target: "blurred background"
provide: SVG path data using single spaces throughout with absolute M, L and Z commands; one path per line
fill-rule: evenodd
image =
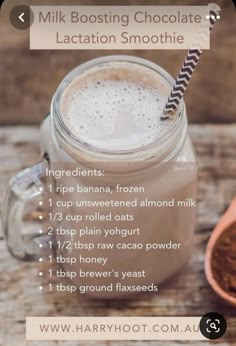
M 21 3 L 35 5 L 51 4 L 102 5 L 207 5 L 209 1 L 177 0 L 165 0 L 160 1 L 150 0 L 117 0 L 101 1 L 93 0 L 85 1 L 41 0 L 23 1 L 5 0 L 2 6 L 0 17 L 0 35 L 1 39 L 0 48 L 0 125 L 39 124 L 44 115 L 48 112 L 52 96 L 62 78 L 72 69 L 83 62 L 102 55 L 119 54 L 126 54 L 138 56 L 148 59 L 160 65 L 175 77 L 187 52 L 182 50 L 110 51 L 85 51 L 46 51 L 29 51 L 29 31 L 16 30 L 10 25 L 8 17 L 10 9 L 15 5 Z M 204 51 L 185 96 L 189 119 L 192 123 L 215 122 L 229 123 L 236 121 L 236 99 L 235 95 L 236 59 L 236 11 L 232 0 L 215 1 L 222 7 L 221 18 L 213 30 L 211 37 L 211 50 Z

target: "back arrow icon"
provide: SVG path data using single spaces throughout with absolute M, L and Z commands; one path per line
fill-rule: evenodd
M 24 13 L 23 11 L 18 18 L 22 21 L 20 22 L 23 22 L 24 24 L 25 20 L 23 19 Z

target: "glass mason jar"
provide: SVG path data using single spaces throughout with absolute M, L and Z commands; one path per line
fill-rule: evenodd
M 46 169 L 58 164 L 61 169 L 68 167 L 68 163 L 85 168 L 105 168 L 107 173 L 105 185 L 112 187 L 119 183 L 125 186 L 143 186 L 145 190 L 145 195 L 149 200 L 184 201 L 196 199 L 197 179 L 196 156 L 189 136 L 185 105 L 183 100 L 179 107 L 178 115 L 168 133 L 151 143 L 136 149 L 124 150 L 118 150 L 100 149 L 89 144 L 76 137 L 65 125 L 60 114 L 60 103 L 66 88 L 80 75 L 85 71 L 105 63 L 124 62 L 143 66 L 153 71 L 167 82 L 171 87 L 174 82 L 173 78 L 159 66 L 146 60 L 130 56 L 109 56 L 92 60 L 81 65 L 70 72 L 59 85 L 52 99 L 50 114 L 43 121 L 41 127 L 41 144 L 42 160 L 32 167 L 26 169 L 19 173 L 11 180 L 4 202 L 3 228 L 10 253 L 19 260 L 37 261 L 41 255 L 39 250 L 29 250 L 21 231 L 23 208 L 30 199 L 43 193 Z M 142 252 L 133 250 L 127 251 L 114 249 L 110 257 L 107 270 L 111 270 L 117 264 L 120 271 L 144 271 L 149 274 L 139 280 L 139 285 L 145 285 L 158 284 L 168 278 L 182 267 L 190 256 L 193 237 L 195 216 L 195 208 L 182 205 L 162 208 L 143 208 L 137 207 L 132 210 L 135 222 L 132 226 L 141 229 L 138 241 L 144 244 L 162 243 L 166 244 L 170 242 L 178 244 L 170 249 L 161 250 L 156 248 Z M 127 293 L 114 292 L 108 294 L 103 292 L 93 292 L 92 296 L 105 297 L 127 296 Z M 83 278 L 76 276 L 72 282 L 77 286 L 91 284 L 91 278 Z M 76 183 L 91 185 L 102 184 L 87 177 L 85 182 L 82 177 L 76 177 Z M 77 263 L 73 267 L 69 264 L 63 264 L 63 270 L 78 272 L 82 266 Z M 72 249 L 69 255 L 77 258 L 83 251 Z M 97 228 L 102 228 L 106 227 L 103 221 L 99 220 L 95 223 Z M 45 244 L 45 235 L 37 234 L 32 243 L 41 237 Z M 129 224 L 116 222 L 116 226 L 129 228 Z M 59 236 L 54 233 L 54 239 L 66 240 L 66 236 Z M 117 243 L 119 239 L 110 236 L 109 241 Z M 135 280 L 127 279 L 122 283 L 133 284 Z M 82 240 L 77 233 L 72 241 Z M 94 236 L 93 242 L 100 242 L 101 238 Z M 77 227 L 86 227 L 86 222 L 81 222 Z M 58 253 L 68 254 L 65 250 L 57 249 Z M 120 195 L 113 195 L 113 199 L 121 199 Z M 130 242 L 129 238 L 123 238 L 123 243 Z M 102 213 L 109 212 L 109 208 L 105 208 Z M 88 242 L 89 238 L 84 236 L 83 240 Z M 89 211 L 81 209 L 81 214 Z M 122 214 L 122 207 L 117 212 Z M 67 183 L 64 177 L 63 185 Z M 78 195 L 70 197 L 76 199 Z M 89 268 L 94 271 L 94 266 Z M 100 255 L 95 252 L 96 257 Z

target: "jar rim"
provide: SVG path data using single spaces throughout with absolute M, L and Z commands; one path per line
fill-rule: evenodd
M 179 105 L 179 110 L 178 114 L 173 121 L 173 126 L 171 127 L 169 132 L 166 132 L 152 142 L 140 147 L 124 150 L 112 150 L 100 148 L 92 145 L 75 136 L 65 124 L 62 118 L 60 110 L 60 102 L 64 92 L 77 76 L 90 68 L 110 62 L 126 62 L 141 65 L 150 69 L 157 73 L 168 82 L 168 84 L 172 87 L 175 81 L 173 77 L 168 72 L 158 65 L 148 60 L 141 58 L 128 55 L 108 55 L 110 56 L 101 57 L 90 60 L 78 66 L 68 73 L 60 83 L 53 97 L 51 104 L 51 112 L 53 123 L 55 124 L 56 136 L 63 140 L 75 149 L 91 153 L 95 155 L 102 155 L 107 158 L 112 157 L 116 158 L 127 159 L 135 155 L 141 155 L 147 151 L 152 150 L 171 138 L 179 128 L 183 128 L 184 118 L 186 118 L 185 105 L 183 98 Z

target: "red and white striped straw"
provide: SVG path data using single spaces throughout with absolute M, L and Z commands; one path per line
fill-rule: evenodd
M 210 28 L 207 21 L 203 21 L 194 41 L 193 47 L 189 50 L 178 76 L 172 89 L 169 97 L 167 101 L 160 120 L 165 120 L 174 119 L 175 112 L 182 98 L 191 78 L 199 60 L 203 50 L 199 48 L 203 45 L 203 41 L 206 36 L 206 22 L 208 27 L 211 31 L 217 19 L 219 19 L 220 7 L 216 4 L 209 4 L 209 15 L 205 18 L 210 20 Z

